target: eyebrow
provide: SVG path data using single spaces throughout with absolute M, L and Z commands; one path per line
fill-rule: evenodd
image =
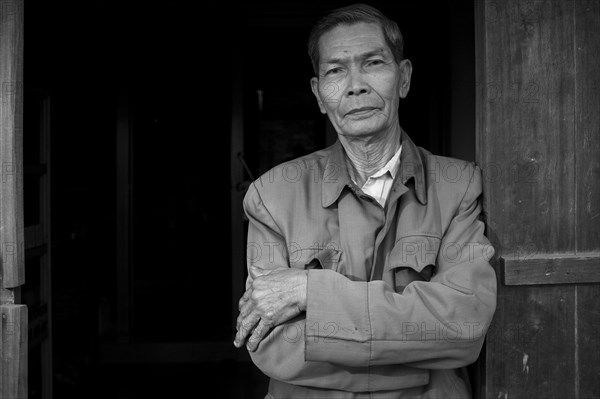
M 364 53 L 361 53 L 354 58 L 363 59 L 376 55 L 380 55 L 385 54 L 385 48 L 381 47 Z M 349 59 L 351 57 L 347 57 L 343 58 L 330 58 L 322 62 L 321 64 L 338 64 L 343 63 Z

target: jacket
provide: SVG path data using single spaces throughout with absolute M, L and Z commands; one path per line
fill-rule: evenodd
M 307 308 L 305 313 L 273 329 L 250 355 L 254 363 L 271 378 L 268 398 L 398 398 L 471 397 L 471 392 L 464 367 L 477 359 L 496 306 L 496 275 L 489 263 L 494 251 L 484 234 L 484 223 L 480 220 L 482 185 L 481 170 L 473 163 L 435 155 L 415 145 L 402 129 L 402 149 L 400 166 L 384 207 L 357 187 L 348 176 L 343 145 L 338 141 L 328 148 L 277 166 L 263 175 L 250 186 L 242 204 L 249 219 L 247 254 L 248 264 L 263 268 L 290 267 L 308 269 Z M 254 277 L 250 269 L 246 285 L 250 286 Z

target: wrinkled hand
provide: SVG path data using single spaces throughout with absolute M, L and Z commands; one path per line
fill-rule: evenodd
M 239 301 L 240 314 L 237 320 L 237 332 L 234 342 L 235 347 L 241 347 L 250 333 L 252 333 L 247 342 L 248 351 L 254 351 L 260 342 L 271 329 L 295 317 L 306 309 L 306 296 L 308 271 L 291 268 L 263 269 L 251 266 L 251 273 L 256 276 L 250 286 Z

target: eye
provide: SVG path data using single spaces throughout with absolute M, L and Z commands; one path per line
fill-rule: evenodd
M 372 59 L 367 62 L 367 65 L 370 66 L 379 65 L 383 63 L 383 60 L 379 59 Z
M 330 69 L 325 72 L 325 75 L 329 75 L 334 74 L 341 72 L 341 68 L 339 67 L 335 67 Z

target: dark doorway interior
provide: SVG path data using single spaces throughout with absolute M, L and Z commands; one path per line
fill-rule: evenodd
M 200 10 L 187 2 L 92 2 L 61 3 L 39 2 L 26 4 L 25 86 L 51 95 L 52 222 L 54 389 L 56 397 L 118 397 L 123 398 L 184 397 L 184 392 L 201 394 L 213 389 L 223 397 L 263 397 L 267 379 L 229 345 L 233 336 L 231 251 L 245 244 L 231 239 L 231 192 L 237 182 L 230 181 L 232 99 L 234 71 L 242 70 L 244 156 L 254 177 L 280 162 L 325 147 L 333 138 L 310 92 L 309 80 L 312 75 L 305 44 L 309 28 L 324 11 L 347 3 L 326 0 L 310 6 L 301 2 L 248 2 L 241 7 L 227 2 L 203 2 Z M 371 2 L 399 24 L 406 40 L 405 55 L 412 60 L 414 69 L 411 93 L 401 104 L 401 124 L 416 143 L 438 154 L 474 159 L 475 98 L 473 20 L 473 2 L 450 0 L 435 5 L 419 1 Z M 130 182 L 126 257 L 119 252 L 117 222 L 122 212 L 116 180 L 124 172 Z M 124 95 L 127 100 L 126 108 L 130 147 L 126 155 L 127 172 L 117 168 L 117 120 Z M 177 356 L 175 349 L 187 343 L 201 344 L 199 351 Z M 126 332 L 122 325 L 123 300 L 127 300 Z M 128 280 L 126 298 L 121 293 L 123 274 Z M 128 270 L 117 269 L 117 259 L 124 259 Z

